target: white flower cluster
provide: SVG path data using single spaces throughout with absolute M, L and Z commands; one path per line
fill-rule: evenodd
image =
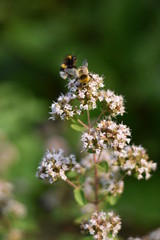
M 96 152 L 97 154 L 100 153 L 102 149 L 111 148 L 115 151 L 116 154 L 122 153 L 122 152 L 124 148 L 130 141 L 129 135 L 130 137 L 130 132 L 129 128 L 125 125 L 121 124 L 116 124 L 114 121 L 110 120 L 102 120 L 101 122 L 97 124 L 97 128 L 91 128 L 89 132 L 84 132 L 81 139 L 83 143 L 83 149 L 90 149 Z
M 103 150 L 101 149 L 106 149 L 107 147 L 107 145 L 105 143 L 105 136 L 104 138 L 103 133 L 101 134 L 99 130 L 94 128 L 91 128 L 89 132 L 84 132 L 81 137 L 81 140 L 83 144 L 83 150 L 89 150 L 89 149 L 98 154 Z
M 0 180 L 0 212 L 2 216 L 7 216 L 8 214 L 12 214 L 17 217 L 24 217 L 26 214 L 26 210 L 25 206 L 21 203 L 17 201 L 13 198 L 13 185 L 10 183 L 3 180 Z
M 64 156 L 64 152 L 61 148 L 57 151 L 56 152 L 54 148 L 52 148 L 52 151 L 48 150 L 47 151 L 44 156 L 38 168 L 37 172 L 37 176 L 42 179 L 46 181 L 51 184 L 51 183 L 55 182 L 58 178 L 60 178 L 65 181 L 67 180 L 67 178 L 66 173 L 69 171 L 80 171 L 81 167 L 80 164 L 77 163 L 76 160 L 75 156 L 72 154 L 67 157 Z
M 53 102 L 51 106 L 51 110 L 53 110 L 50 112 L 52 115 L 51 119 L 54 120 L 58 119 L 59 117 L 62 120 L 67 120 L 73 117 L 75 113 L 74 109 L 73 111 L 73 105 L 72 107 L 71 102 L 76 96 L 74 94 L 68 93 L 65 95 L 62 94 L 60 97 L 59 95 L 57 102 Z
M 77 98 L 80 102 L 79 108 L 81 109 L 79 110 L 84 110 L 95 109 L 97 107 L 96 102 L 98 99 L 99 93 L 99 89 L 103 87 L 104 87 L 103 80 L 103 78 L 96 74 L 90 74 L 90 76 L 89 81 L 85 84 L 80 84 L 76 90 L 77 94 Z
M 105 162 L 107 162 L 108 166 L 108 171 L 104 172 L 99 170 L 98 176 L 99 188 L 99 193 L 104 194 L 111 194 L 115 196 L 122 193 L 124 188 L 124 183 L 121 179 L 120 170 L 121 170 L 119 166 L 116 166 L 117 160 L 111 153 L 108 149 L 104 150 L 103 150 L 101 154 L 99 160 L 98 158 L 98 154 L 95 154 L 96 159 L 98 159 L 98 163 Z M 84 190 L 87 196 L 92 199 L 94 195 L 94 179 L 90 177 L 87 177 L 84 183 Z M 86 157 L 81 160 L 81 165 L 86 169 L 90 169 L 94 167 L 93 156 L 92 154 L 88 154 Z
M 138 177 L 136 178 L 141 179 L 144 177 L 147 179 L 149 179 L 151 175 L 150 172 L 156 170 L 157 164 L 152 161 L 148 161 L 149 157 L 146 151 L 143 147 L 139 146 L 131 145 L 133 146 L 127 146 L 125 149 L 125 154 L 126 154 L 125 158 L 121 158 L 119 159 L 122 170 L 123 170 L 129 175 L 131 175 L 133 173 Z
M 57 102 L 53 102 L 51 106 L 51 120 L 55 120 L 59 118 L 62 120 L 68 120 L 72 118 L 76 115 L 80 115 L 85 110 L 95 109 L 97 106 L 97 101 L 102 102 L 103 108 L 104 106 L 104 111 L 108 111 L 111 116 L 123 115 L 125 111 L 123 103 L 123 97 L 116 95 L 112 91 L 108 90 L 108 92 L 100 89 L 104 87 L 103 78 L 97 74 L 90 73 L 87 66 L 82 66 L 78 68 L 67 69 L 70 73 L 66 75 L 68 79 L 68 93 L 65 95 L 61 95 L 57 100 Z M 85 81 L 81 78 L 84 77 Z
M 116 236 L 118 232 L 121 228 L 121 221 L 118 215 L 117 217 L 113 212 L 104 213 L 103 211 L 99 213 L 95 211 L 87 222 L 82 222 L 81 227 L 82 230 L 84 234 L 89 234 L 93 236 L 93 239 L 98 240 L 111 240 Z
M 51 120 L 55 120 L 59 118 L 62 120 L 68 120 L 74 117 L 74 115 L 80 115 L 84 110 L 95 109 L 97 106 L 96 102 L 98 99 L 100 92 L 100 88 L 104 87 L 103 80 L 103 78 L 96 74 L 87 73 L 87 77 L 88 79 L 86 83 L 81 83 L 76 76 L 74 79 L 72 75 L 71 80 L 68 76 L 69 83 L 68 81 L 68 87 L 69 91 L 66 95 L 62 95 L 58 98 L 57 102 L 53 102 L 51 106 L 51 110 L 50 114 L 52 115 Z
M 118 115 L 122 115 L 121 116 L 124 114 L 125 110 L 123 96 L 119 95 L 121 96 L 115 95 L 115 94 L 113 91 L 109 90 L 105 91 L 106 90 L 101 90 L 99 94 L 99 98 L 100 102 L 102 102 L 106 103 L 106 109 L 109 114 L 114 117 Z

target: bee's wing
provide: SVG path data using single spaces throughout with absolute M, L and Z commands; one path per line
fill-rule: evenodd
M 82 63 L 82 66 L 84 66 L 88 68 L 88 63 L 86 59 L 84 59 Z
M 64 71 L 68 74 L 72 76 L 77 77 L 77 70 L 74 68 L 70 69 L 68 68 L 67 67 Z

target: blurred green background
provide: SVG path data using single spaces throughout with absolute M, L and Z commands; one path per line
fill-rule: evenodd
M 16 223 L 18 227 L 23 229 L 28 239 L 64 240 L 81 239 L 78 227 L 73 224 L 74 219 L 79 215 L 78 207 L 72 200 L 72 190 L 63 183 L 58 183 L 53 186 L 46 185 L 35 177 L 36 168 L 47 146 L 53 143 L 66 148 L 70 152 L 78 152 L 78 145 L 76 141 L 79 136 L 70 129 L 68 123 L 52 122 L 48 120 L 51 102 L 57 98 L 60 93 L 66 91 L 65 87 L 66 83 L 59 77 L 59 66 L 65 55 L 69 53 L 76 54 L 79 66 L 84 59 L 88 59 L 90 71 L 105 75 L 105 87 L 125 96 L 127 113 L 122 119 L 132 130 L 133 143 L 137 145 L 142 144 L 148 151 L 151 158 L 158 163 L 160 156 L 159 138 L 160 134 L 160 8 L 160 2 L 156 0 L 111 0 L 89 1 L 83 0 L 79 1 L 37 0 L 32 1 L 28 0 L 0 0 L 0 130 L 1 152 L 3 144 L 7 147 L 11 146 L 16 150 L 9 160 L 16 160 L 4 167 L 4 171 L 0 171 L 1 178 L 11 181 L 16 185 L 15 196 L 28 207 L 28 213 L 27 218 Z M 142 235 L 160 226 L 160 175 L 158 170 L 149 181 L 138 181 L 131 177 L 126 179 L 125 190 L 118 203 L 114 207 L 123 220 L 121 235 L 125 237 L 138 235 Z M 6 164 L 0 161 L 1 166 Z

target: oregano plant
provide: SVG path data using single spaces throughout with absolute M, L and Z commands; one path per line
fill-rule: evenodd
M 156 170 L 156 163 L 150 160 L 146 150 L 141 146 L 130 144 L 131 140 L 131 131 L 123 122 L 119 123 L 116 120 L 116 116 L 125 114 L 124 100 L 122 95 L 116 95 L 113 91 L 104 89 L 104 77 L 89 71 L 87 61 L 84 61 L 80 67 L 76 66 L 76 57 L 68 54 L 61 66 L 60 75 L 65 80 L 65 84 L 67 83 L 68 92 L 59 96 L 56 102 L 53 102 L 51 106 L 50 118 L 54 121 L 59 119 L 63 121 L 70 121 L 73 129 L 81 132 L 81 149 L 79 149 L 81 156 L 81 160 L 77 161 L 74 153 L 67 156 L 62 149 L 55 150 L 54 145 L 53 148 L 46 151 L 37 171 L 37 176 L 52 185 L 56 181 L 62 180 L 73 188 L 74 193 L 74 197 L 80 207 L 86 207 L 88 213 L 81 217 L 80 229 L 84 236 L 90 236 L 85 239 L 105 240 L 118 239 L 118 233 L 121 228 L 121 218 L 112 211 L 105 211 L 106 207 L 105 205 L 106 201 L 110 202 L 114 202 L 123 191 L 124 187 L 124 179 L 126 175 L 133 175 L 140 180 L 144 178 L 149 179 L 152 171 Z M 92 111 L 98 113 L 97 117 L 91 118 Z M 82 120 L 86 115 L 86 121 Z

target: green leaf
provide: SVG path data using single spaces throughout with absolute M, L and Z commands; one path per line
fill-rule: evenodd
M 105 161 L 103 161 L 99 163 L 101 164 L 97 165 L 101 167 L 101 170 L 102 168 L 104 172 L 108 172 L 109 167 L 107 162 Z
M 105 172 L 104 168 L 99 165 L 97 165 L 98 170 L 101 172 Z
M 113 206 L 114 205 L 116 204 L 119 198 L 119 196 L 108 196 L 106 199 L 109 204 Z
M 87 203 L 86 202 L 86 201 L 84 193 L 82 189 L 75 189 L 74 192 L 74 197 L 77 203 L 81 206 L 82 206 Z
M 71 120 L 73 123 L 77 123 L 77 120 L 72 118 Z
M 84 132 L 85 128 L 81 126 L 75 124 L 71 124 L 71 128 L 79 132 Z
M 89 149 L 88 152 L 89 153 L 93 154 L 97 152 L 96 151 L 92 149 Z
M 84 177 L 86 176 L 81 176 L 80 175 L 79 180 L 82 185 L 84 183 L 86 178 Z
M 71 178 L 72 179 L 77 177 L 78 173 L 74 171 L 69 171 L 71 172 L 67 172 L 67 174 L 66 174 L 68 178 Z

